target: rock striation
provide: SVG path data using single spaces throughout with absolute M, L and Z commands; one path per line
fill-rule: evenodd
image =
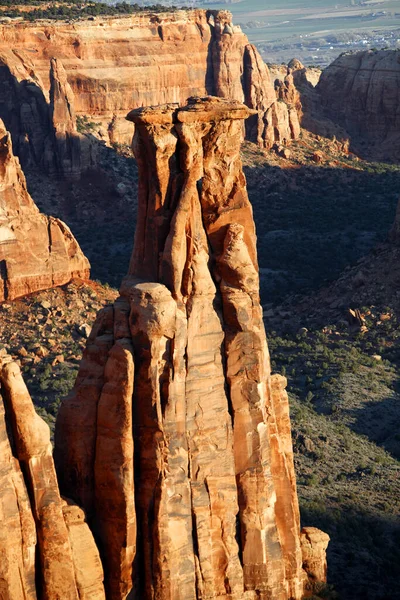
M 133 253 L 128 274 L 115 303 L 100 312 L 90 335 L 73 392 L 62 404 L 56 423 L 55 457 L 61 490 L 84 508 L 98 543 L 104 567 L 107 598 L 152 600 L 245 599 L 301 600 L 308 578 L 303 561 L 288 404 L 284 377 L 272 375 L 259 297 L 259 280 L 254 223 L 239 153 L 243 135 L 243 121 L 256 113 L 238 102 L 208 97 L 190 99 L 185 108 L 174 104 L 133 110 L 128 118 L 135 123 L 134 151 L 139 165 L 139 206 Z M 313 573 L 324 573 L 325 553 L 307 549 Z
M 86 280 L 89 276 L 89 263 L 68 227 L 58 219 L 41 214 L 27 191 L 26 181 L 18 159 L 13 154 L 11 137 L 0 120 L 0 297 L 0 301 L 13 299 L 33 292 L 69 282 L 75 276 Z
M 1 354 L 0 359 L 0 580 L 0 597 L 4 600 L 105 600 L 103 581 L 103 571 L 98 551 L 82 510 L 71 501 L 62 499 L 60 495 L 52 455 L 49 428 L 36 413 L 18 366 L 7 355 Z
M 69 84 L 75 97 L 75 109 L 78 115 L 89 116 L 104 137 L 114 143 L 131 143 L 133 127 L 125 119 L 126 112 L 132 108 L 175 102 L 184 105 L 188 97 L 210 94 L 243 102 L 257 111 L 248 130 L 250 139 L 269 149 L 275 142 L 286 143 L 298 135 L 295 111 L 292 106 L 277 100 L 268 70 L 257 51 L 238 26 L 233 25 L 230 11 L 181 10 L 173 13 L 141 13 L 129 17 L 113 18 L 101 18 L 73 23 L 50 24 L 49 22 L 0 24 L 0 82 L 7 74 L 6 83 L 24 94 L 23 118 L 18 116 L 22 136 L 40 120 L 39 97 L 42 93 L 46 100 L 50 85 L 49 64 L 54 57 L 64 65 Z M 14 131 L 3 110 L 8 103 L 7 99 L 2 99 L 0 90 L 0 114 L 14 137 Z
M 316 89 L 318 93 L 321 107 L 332 121 L 346 130 L 350 136 L 352 148 L 361 155 L 381 160 L 398 160 L 400 156 L 399 116 L 400 96 L 400 64 L 399 53 L 395 50 L 367 51 L 352 53 L 344 53 L 323 71 Z

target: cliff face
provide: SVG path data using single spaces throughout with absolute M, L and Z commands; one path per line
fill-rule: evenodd
M 65 600 L 105 600 L 103 581 L 103 571 L 98 551 L 82 510 L 72 502 L 63 500 L 60 495 L 52 455 L 49 428 L 36 413 L 18 367 L 8 356 L 1 354 L 0 359 L 0 578 L 0 597 L 5 600 L 53 600 L 57 598 Z
M 169 102 L 185 103 L 188 97 L 211 94 L 240 101 L 257 110 L 258 123 L 252 126 L 251 138 L 268 148 L 275 142 L 289 141 L 296 135 L 295 128 L 288 127 L 288 122 L 295 119 L 295 112 L 289 117 L 286 105 L 278 105 L 267 67 L 240 29 L 232 24 L 231 15 L 228 11 L 213 11 L 195 10 L 154 15 L 148 14 L 115 19 L 111 18 L 69 24 L 65 23 L 50 24 L 46 23 L 29 24 L 21 23 L 0 26 L 0 74 L 8 69 L 21 84 L 25 92 L 35 96 L 24 102 L 25 110 L 34 113 L 26 117 L 35 122 L 39 119 L 34 106 L 37 102 L 38 89 L 33 90 L 32 79 L 45 98 L 50 87 L 49 72 L 50 61 L 54 57 L 62 61 L 72 90 L 75 96 L 75 108 L 78 114 L 90 116 L 93 120 L 102 124 L 103 135 L 108 135 L 112 141 L 130 143 L 133 129 L 125 120 L 125 113 L 133 107 L 165 104 Z M 0 97 L 0 116 L 14 135 L 13 130 L 3 109 L 8 100 Z
M 49 63 L 49 89 L 47 89 L 40 76 L 36 74 L 34 65 L 28 56 L 15 50 L 0 50 L 0 117 L 12 135 L 14 152 L 18 155 L 24 169 L 41 167 L 48 173 L 57 173 L 67 178 L 79 178 L 80 174 L 91 165 L 91 140 L 78 134 L 74 106 L 74 94 L 68 83 L 65 69 L 59 60 L 52 58 Z
M 392 50 L 374 51 L 370 50 L 351 54 L 344 54 L 323 71 L 317 89 L 321 105 L 330 119 L 348 131 L 353 147 L 362 154 L 379 159 L 399 160 L 400 156 L 400 137 L 399 133 L 400 121 L 400 60 L 398 52 Z
M 66 283 L 74 277 L 89 278 L 89 264 L 68 227 L 61 220 L 41 214 L 28 193 L 25 178 L 18 159 L 13 154 L 11 137 L 0 120 L 0 266 L 1 270 L 0 301 L 13 299 L 35 291 Z
M 128 597 L 152 600 L 194 600 L 198 598 L 300 600 L 308 577 L 302 567 L 303 561 L 285 379 L 272 375 L 259 298 L 259 282 L 254 224 L 239 155 L 244 120 L 253 113 L 240 103 L 210 97 L 191 100 L 183 109 L 175 105 L 134 110 L 128 118 L 135 123 L 134 149 L 140 171 L 139 208 L 133 253 L 129 273 L 123 282 L 117 302 L 100 312 L 88 342 L 73 394 L 62 403 L 57 421 L 55 457 L 62 490 L 83 506 L 96 533 L 104 566 L 107 597 L 116 600 Z M 316 549 L 313 536 L 304 534 L 312 574 L 324 575 L 326 565 L 322 543 Z M 320 539 L 327 545 L 328 537 L 320 532 Z

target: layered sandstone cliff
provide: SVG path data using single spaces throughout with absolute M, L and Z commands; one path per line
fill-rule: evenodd
M 349 133 L 353 148 L 363 155 L 383 160 L 398 160 L 400 156 L 400 137 L 399 133 L 400 121 L 400 62 L 399 53 L 394 50 L 368 51 L 343 54 L 323 71 L 317 87 L 320 102 L 326 114 L 332 121 L 345 129 Z
M 0 117 L 12 135 L 14 151 L 19 157 L 24 169 L 41 167 L 47 172 L 52 174 L 57 173 L 67 178 L 79 178 L 82 172 L 92 165 L 91 149 L 92 145 L 90 139 L 77 133 L 74 94 L 68 82 L 66 72 L 61 62 L 53 57 L 48 64 L 48 87 L 35 70 L 35 66 L 27 52 L 20 52 L 14 48 L 0 49 Z
M 272 375 L 259 298 L 259 281 L 254 223 L 239 154 L 244 120 L 254 113 L 241 103 L 208 97 L 191 99 L 183 109 L 176 104 L 134 110 L 128 118 L 135 123 L 134 151 L 139 165 L 139 208 L 133 253 L 128 275 L 123 282 L 118 301 L 99 313 L 87 345 L 72 395 L 62 403 L 57 421 L 55 456 L 62 491 L 85 509 L 99 545 L 104 567 L 107 599 L 117 600 L 129 597 L 142 600 L 249 599 L 280 600 L 301 599 L 307 579 L 303 563 L 288 403 L 283 377 Z M 325 551 L 328 538 L 322 533 L 319 539 L 305 533 L 306 555 L 315 575 L 325 578 Z
M 0 120 L 0 272 L 1 276 L 0 287 L 0 301 L 13 299 L 35 291 L 66 283 L 74 277 L 89 278 L 89 264 L 68 227 L 58 219 L 41 214 L 27 191 L 25 178 L 18 159 L 13 155 L 11 137 Z
M 268 148 L 276 142 L 287 143 L 297 135 L 296 114 L 293 108 L 277 100 L 267 67 L 256 50 L 238 27 L 232 24 L 232 15 L 227 11 L 194 10 L 160 14 L 142 13 L 135 16 L 119 18 L 98 18 L 94 21 L 82 21 L 75 23 L 18 23 L 0 25 L 0 82 L 6 81 L 9 88 L 17 80 L 17 92 L 24 92 L 24 106 L 21 136 L 26 132 L 25 121 L 39 122 L 41 109 L 36 108 L 47 96 L 50 85 L 50 61 L 54 57 L 62 61 L 75 99 L 75 109 L 78 114 L 88 116 L 97 123 L 101 133 L 113 142 L 131 143 L 133 127 L 125 121 L 126 112 L 132 108 L 174 102 L 184 104 L 189 96 L 211 94 L 240 101 L 258 111 L 248 132 L 252 140 Z M 14 130 L 4 107 L 8 101 L 0 97 L 0 115 L 14 136 Z
M 36 413 L 17 364 L 12 362 L 10 357 L 2 353 L 0 357 L 0 589 L 1 600 L 105 600 L 103 581 L 103 571 L 98 551 L 82 510 L 71 501 L 63 500 L 60 495 L 52 455 L 49 428 Z

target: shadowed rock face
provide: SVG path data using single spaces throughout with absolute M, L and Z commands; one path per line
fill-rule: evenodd
M 253 112 L 238 102 L 209 97 L 191 99 L 184 108 L 173 105 L 135 110 L 127 117 L 135 123 L 134 149 L 140 172 L 138 221 L 129 273 L 122 283 L 119 300 L 99 313 L 87 345 L 72 395 L 63 402 L 57 421 L 55 457 L 62 490 L 85 508 L 98 541 L 105 571 L 107 598 L 115 600 L 127 597 L 144 600 L 249 599 L 276 600 L 301 599 L 307 575 L 303 570 L 298 507 L 285 379 L 270 373 L 270 363 L 259 298 L 259 282 L 254 223 L 239 154 L 244 121 Z M 313 572 L 318 572 L 313 552 Z
M 1 273 L 0 300 L 10 300 L 33 292 L 69 282 L 74 277 L 89 278 L 89 263 L 68 227 L 61 220 L 41 214 L 28 193 L 25 178 L 18 159 L 13 155 L 11 137 L 0 120 L 0 267 Z
M 56 173 L 68 179 L 79 179 L 82 172 L 93 166 L 95 161 L 93 144 L 90 138 L 77 133 L 75 107 L 75 96 L 68 82 L 66 72 L 61 61 L 53 57 L 48 63 L 49 93 L 46 89 L 40 76 L 35 73 L 35 64 L 22 52 L 8 49 L 0 51 L 0 117 L 12 135 L 14 152 L 19 158 L 24 169 L 40 167 L 49 174 Z
M 316 89 L 319 94 L 319 101 L 326 114 L 333 122 L 346 129 L 350 137 L 352 145 L 360 154 L 383 160 L 400 160 L 400 138 L 399 134 L 400 120 L 399 114 L 400 98 L 400 64 L 399 53 L 393 50 L 369 51 L 343 54 L 323 71 Z
M 57 598 L 65 600 L 105 600 L 103 581 L 103 571 L 98 551 L 82 510 L 71 501 L 63 500 L 60 495 L 52 455 L 49 428 L 36 413 L 17 364 L 12 362 L 10 357 L 2 354 L 0 359 L 0 597 L 4 600 L 53 600 Z
M 233 25 L 231 13 L 227 11 L 184 10 L 173 13 L 141 14 L 123 18 L 103 18 L 75 23 L 51 24 L 47 23 L 0 25 L 0 78 L 2 66 L 11 68 L 13 74 L 22 85 L 25 97 L 28 91 L 28 101 L 24 100 L 24 120 L 35 123 L 39 118 L 36 97 L 32 98 L 32 84 L 26 89 L 25 81 L 40 80 L 40 89 L 50 90 L 49 62 L 54 57 L 64 65 L 71 89 L 75 96 L 75 108 L 78 114 L 88 116 L 98 123 L 104 137 L 109 137 L 111 142 L 131 143 L 133 127 L 125 119 L 126 112 L 132 108 L 175 102 L 184 105 L 190 96 L 210 94 L 243 102 L 258 111 L 248 131 L 248 138 L 269 149 L 275 142 L 286 143 L 298 136 L 298 120 L 295 110 L 291 106 L 277 100 L 267 67 L 239 27 Z M 1 109 L 1 94 L 0 90 L 0 116 L 14 135 L 11 127 Z
M 81 136 L 77 133 L 76 118 L 74 104 L 75 100 L 73 92 L 68 82 L 66 72 L 61 62 L 54 57 L 50 63 L 51 67 L 50 72 L 50 116 L 53 129 L 53 145 L 55 149 L 56 167 L 58 172 L 69 178 L 75 179 L 79 179 L 82 170 L 88 165 L 82 165 L 81 140 Z

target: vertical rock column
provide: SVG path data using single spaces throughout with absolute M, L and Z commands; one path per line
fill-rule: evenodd
M 62 404 L 56 426 L 56 460 L 63 492 L 84 504 L 101 547 L 108 597 L 112 600 L 131 598 L 143 600 L 284 600 L 302 598 L 303 582 L 299 516 L 294 473 L 287 399 L 281 380 L 272 380 L 260 301 L 255 229 L 239 154 L 245 118 L 254 113 L 240 103 L 209 97 L 190 99 L 186 108 L 171 105 L 133 110 L 128 118 L 135 123 L 134 149 L 140 172 L 137 228 L 129 272 L 122 284 L 118 301 L 99 316 L 88 343 L 73 394 Z
M 0 359 L 0 518 L 0 597 L 4 600 L 90 600 L 104 600 L 103 573 L 98 552 L 91 534 L 86 524 L 83 511 L 77 506 L 63 500 L 60 495 L 52 455 L 49 428 L 36 413 L 18 366 L 7 355 L 1 354 Z
M 62 63 L 54 57 L 50 62 L 50 103 L 49 107 L 50 117 L 53 129 L 54 140 L 54 148 L 56 156 L 56 165 L 58 172 L 68 178 L 75 179 L 79 179 L 81 174 L 82 167 L 81 160 L 81 140 L 77 130 L 75 110 L 74 107 L 74 94 L 68 82 L 66 72 Z M 51 162 L 52 157 L 48 157 L 48 162 Z
M 242 120 L 251 113 L 238 107 L 229 111 L 226 106 L 219 118 L 214 118 L 202 140 L 204 172 L 202 181 L 201 198 L 203 222 L 216 264 L 215 273 L 222 299 L 226 375 L 233 419 L 234 441 L 233 445 L 238 493 L 242 559 L 245 589 L 278 599 L 287 597 L 288 575 L 285 571 L 285 549 L 282 543 L 287 529 L 300 530 L 296 490 L 288 487 L 282 492 L 288 503 L 287 522 L 277 519 L 277 492 L 274 476 L 275 463 L 283 453 L 282 442 L 278 435 L 276 444 L 272 436 L 276 419 L 270 390 L 270 363 L 259 297 L 259 282 L 254 221 L 240 160 L 240 145 L 242 138 Z M 199 104 L 179 112 L 177 117 L 193 129 L 200 129 L 199 122 L 207 121 L 208 103 Z M 295 579 L 301 580 L 301 564 L 300 541 L 297 533 L 296 544 L 290 548 L 291 564 L 295 563 Z M 281 477 L 294 476 L 293 464 L 291 474 L 282 470 L 277 463 Z
M 300 134 L 300 127 L 299 120 L 301 112 L 301 107 L 294 104 L 291 97 L 280 97 L 276 94 L 269 70 L 255 46 L 251 45 L 239 26 L 235 26 L 232 22 L 232 14 L 224 9 L 219 11 L 208 11 L 208 17 L 212 33 L 211 51 L 212 61 L 213 84 L 214 93 L 221 98 L 232 99 L 245 103 L 250 109 L 254 109 L 254 114 L 246 121 L 246 138 L 269 150 L 275 143 L 285 145 L 298 138 Z M 296 91 L 292 82 L 291 90 Z

